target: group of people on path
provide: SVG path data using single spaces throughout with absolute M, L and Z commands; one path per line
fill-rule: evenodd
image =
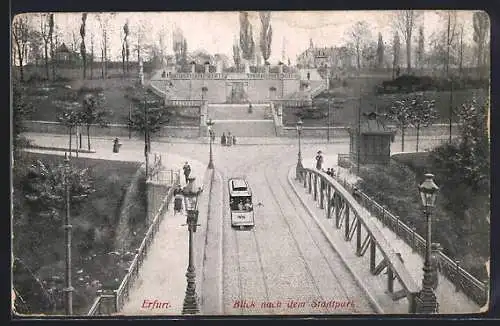
M 236 136 L 232 135 L 231 136 L 231 132 L 228 132 L 227 136 L 225 132 L 224 131 L 221 137 L 221 145 L 224 146 L 229 146 L 236 145 Z
M 315 156 L 316 162 L 316 169 L 321 171 L 325 171 L 322 167 L 324 162 L 324 159 L 322 151 L 320 151 L 322 150 L 318 151 L 316 157 Z M 325 173 L 330 176 L 333 177 L 335 176 L 335 173 L 333 168 L 327 168 L 327 172 L 326 170 Z

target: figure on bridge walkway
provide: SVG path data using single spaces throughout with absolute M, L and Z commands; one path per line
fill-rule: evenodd
M 232 137 L 232 141 L 233 145 L 236 145 L 236 136 L 233 135 Z
M 226 136 L 224 131 L 221 137 L 221 145 L 224 146 L 226 145 Z
M 324 160 L 321 149 L 320 151 L 318 151 L 315 160 L 316 158 L 316 169 L 320 170 L 322 169 L 322 165 Z
M 188 183 L 188 179 L 191 172 L 191 168 L 189 164 L 187 163 L 189 162 L 185 162 L 184 167 L 183 165 L 183 170 L 185 178 L 186 185 Z
M 430 263 L 432 268 L 431 275 L 432 283 L 432 287 L 435 291 L 437 287 L 439 282 L 439 273 L 441 269 L 441 265 L 440 254 L 442 248 L 439 243 L 432 243 L 431 246 L 431 252 Z

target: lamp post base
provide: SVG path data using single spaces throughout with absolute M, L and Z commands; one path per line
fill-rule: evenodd
M 193 266 L 189 266 L 186 274 L 187 280 L 187 286 L 184 299 L 183 306 L 182 314 L 195 314 L 199 313 L 196 291 L 195 280 L 196 275 Z
M 302 162 L 300 160 L 297 162 L 296 169 L 296 180 L 301 180 L 301 178 L 303 167 Z
M 417 313 L 426 314 L 430 314 L 437 313 L 438 311 L 438 304 L 437 299 L 432 289 L 422 289 L 416 297 L 415 300 L 416 307 L 416 311 Z

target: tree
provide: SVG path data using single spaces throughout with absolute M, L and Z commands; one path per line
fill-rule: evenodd
M 104 101 L 102 96 L 91 94 L 87 94 L 83 100 L 83 104 L 81 113 L 80 117 L 81 119 L 81 123 L 85 125 L 87 130 L 88 148 L 89 152 L 91 150 L 90 129 L 91 125 L 97 124 L 102 127 L 107 127 L 109 122 L 107 118 L 110 113 L 101 105 Z
M 52 224 L 61 223 L 64 214 L 66 194 L 65 185 L 66 167 L 62 164 L 53 167 L 38 160 L 29 169 L 23 184 L 23 190 L 27 202 L 32 211 L 38 212 L 38 216 L 44 221 L 38 221 L 38 223 L 48 223 Z M 67 177 L 71 201 L 71 208 L 74 210 L 78 209 L 82 202 L 87 199 L 89 195 L 95 191 L 88 169 L 80 169 L 70 166 Z
M 86 25 L 87 13 L 82 13 L 82 22 L 80 27 L 81 43 L 80 48 L 80 52 L 82 57 L 83 65 L 83 79 L 86 79 L 87 57 L 86 52 L 85 40 L 85 36 L 86 30 L 85 32 Z
M 52 73 L 52 77 L 54 81 L 56 78 L 56 66 L 55 68 L 56 62 L 55 57 L 54 36 L 54 28 L 55 30 L 54 21 L 54 14 L 50 13 L 48 18 L 49 24 L 48 22 L 49 27 L 49 31 L 48 31 L 50 43 L 51 63 Z
M 129 62 L 130 50 L 128 38 L 129 34 L 129 21 L 127 20 L 123 28 L 124 32 L 125 53 L 126 71 L 128 74 L 129 70 Z
M 145 148 L 148 154 L 151 152 L 151 135 L 161 130 L 162 126 L 166 124 L 169 120 L 165 108 L 153 107 L 148 106 L 149 102 L 146 98 L 142 104 L 142 108 L 135 108 L 132 113 L 128 120 L 128 126 L 133 130 L 140 132 L 145 138 Z
M 384 52 L 385 48 L 382 36 L 383 35 L 379 32 L 378 38 L 377 49 L 377 67 L 379 68 L 383 68 L 384 62 Z
M 90 79 L 93 79 L 93 74 L 94 56 L 94 34 L 95 33 L 91 32 L 90 37 L 90 43 L 91 47 L 90 56 L 91 54 L 90 63 Z
M 453 45 L 457 36 L 457 11 L 453 10 L 449 10 L 443 15 L 445 16 L 446 34 L 446 44 L 445 42 L 446 47 L 445 68 L 445 74 L 448 78 L 449 74 L 449 70 L 450 60 L 451 55 L 450 53 Z
M 431 125 L 437 118 L 437 113 L 435 109 L 435 101 L 424 98 L 422 93 L 411 98 L 410 103 L 411 107 L 410 124 L 416 128 L 416 151 L 418 152 L 420 129 L 423 127 L 427 127 Z
M 401 130 L 402 144 L 402 152 L 404 152 L 404 141 L 405 131 L 412 121 L 412 104 L 413 100 L 410 98 L 406 98 L 404 99 L 395 101 L 386 113 L 385 116 L 396 123 L 398 128 Z
M 357 21 L 351 28 L 347 33 L 353 44 L 355 50 L 357 62 L 357 67 L 359 71 L 361 68 L 361 62 L 362 52 L 365 47 L 368 43 L 371 37 L 371 33 L 368 24 L 364 21 Z
M 237 68 L 240 66 L 241 60 L 240 48 L 237 40 L 236 39 L 233 45 L 233 58 L 235 65 L 236 69 Z
M 50 42 L 49 29 L 49 16 L 46 14 L 40 14 L 40 34 L 43 41 L 44 51 L 44 56 L 46 75 L 47 81 L 50 77 L 49 66 L 49 55 L 48 51 Z
M 20 84 L 14 81 L 12 87 L 12 115 L 13 125 L 13 149 L 15 152 L 20 142 L 20 137 L 21 133 L 25 130 L 24 122 L 29 116 L 33 111 L 33 106 L 28 102 Z
M 14 17 L 12 24 L 12 39 L 14 43 L 13 49 L 14 47 L 17 51 L 17 57 L 19 68 L 20 76 L 20 80 L 24 82 L 24 72 L 25 56 L 28 45 L 30 29 L 28 15 L 26 14 L 21 14 Z
M 402 10 L 397 13 L 395 17 L 395 26 L 398 31 L 403 35 L 404 40 L 406 44 L 407 71 L 408 75 L 411 71 L 411 51 L 412 37 L 413 31 L 415 27 L 415 23 L 419 16 L 419 14 L 413 10 Z
M 424 58 L 425 52 L 425 45 L 424 32 L 424 28 L 425 27 L 421 26 L 419 27 L 419 31 L 418 42 L 416 52 L 416 62 L 419 69 L 423 69 Z
M 481 72 L 480 77 L 482 77 L 482 69 L 484 62 L 484 50 L 486 45 L 489 26 L 489 18 L 487 13 L 483 11 L 478 11 L 473 13 L 473 40 L 476 45 L 476 51 L 477 65 Z
M 395 73 L 399 67 L 400 59 L 400 40 L 398 32 L 396 31 L 394 35 L 393 44 L 393 79 L 395 75 Z
M 248 12 L 240 12 L 240 48 L 242 52 L 242 58 L 248 61 L 253 59 L 254 55 L 255 48 L 255 44 L 253 38 L 252 26 L 249 20 L 248 16 Z
M 102 78 L 107 78 L 107 72 L 108 50 L 109 32 L 110 24 L 110 20 L 114 17 L 114 13 L 106 13 L 104 14 L 97 14 L 97 18 L 102 35 L 101 40 L 101 46 L 102 68 Z
M 270 23 L 271 13 L 269 12 L 259 12 L 261 23 L 262 24 L 260 40 L 260 48 L 264 61 L 267 63 L 271 53 L 272 31 L 272 27 Z
M 463 68 L 464 49 L 464 44 L 463 40 L 464 28 L 462 24 L 459 29 L 459 46 L 458 53 L 459 59 L 458 57 L 459 71 L 460 76 L 462 76 Z
M 173 34 L 173 50 L 175 57 L 176 63 L 181 66 L 185 66 L 187 63 L 187 41 L 184 36 L 182 30 L 178 29 L 176 29 Z
M 74 105 L 69 105 L 62 109 L 57 115 L 57 120 L 61 123 L 68 128 L 69 138 L 69 151 L 71 156 L 72 143 L 72 139 L 73 129 L 82 124 L 81 111 L 77 109 Z

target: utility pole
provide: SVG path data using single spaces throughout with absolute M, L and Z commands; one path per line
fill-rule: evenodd
M 69 159 L 67 154 L 65 152 L 64 167 L 65 198 L 66 206 L 66 213 L 64 229 L 65 230 L 66 260 L 66 264 L 65 283 L 66 287 L 63 290 L 65 294 L 65 311 L 66 315 L 73 315 L 72 302 L 72 293 L 74 289 L 71 283 L 71 232 L 72 226 L 70 223 L 70 187 L 69 183 L 70 179 L 70 164 Z

